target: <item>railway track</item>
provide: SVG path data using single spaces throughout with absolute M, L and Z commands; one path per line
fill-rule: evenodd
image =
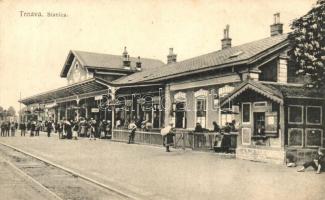
M 97 182 L 81 175 L 37 157 L 10 146 L 0 143 L 0 157 L 10 164 L 14 168 L 19 171 L 34 182 L 37 186 L 42 187 L 50 193 L 54 198 L 64 200 L 89 200 L 94 199 L 98 200 L 105 199 L 115 200 L 136 199 L 135 198 L 115 189 Z

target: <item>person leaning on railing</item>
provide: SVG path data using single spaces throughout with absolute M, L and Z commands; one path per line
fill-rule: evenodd
M 229 153 L 231 145 L 231 139 L 230 132 L 232 131 L 232 127 L 228 121 L 223 129 L 223 135 L 221 143 L 221 148 L 227 153 Z
M 206 142 L 206 138 L 204 134 L 202 133 L 207 132 L 208 132 L 208 129 L 203 128 L 201 124 L 197 122 L 196 125 L 194 132 L 196 135 L 197 133 L 198 143 L 199 147 L 204 146 Z

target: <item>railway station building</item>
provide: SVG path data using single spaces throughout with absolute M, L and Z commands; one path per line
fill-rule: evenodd
M 167 56 L 167 63 L 155 59 L 135 57 L 129 57 L 126 47 L 121 55 L 112 55 L 70 50 L 68 54 L 60 76 L 67 79 L 67 86 L 63 87 L 22 99 L 21 103 L 26 105 L 25 120 L 35 115 L 43 120 L 50 119 L 57 121 L 63 119 L 94 118 L 98 120 L 111 120 L 113 125 L 113 139 L 121 141 L 127 137 L 128 132 L 126 128 L 132 119 L 149 121 L 152 125 L 152 131 L 144 133 L 138 130 L 138 138 L 143 143 L 162 145 L 159 129 L 171 121 L 183 138 L 195 128 L 196 124 L 200 123 L 202 127 L 211 130 L 215 121 L 222 127 L 228 122 L 236 121 L 236 158 L 267 162 L 284 163 L 288 152 L 294 154 L 296 158 L 302 160 L 314 153 L 317 147 L 324 147 L 324 130 L 325 120 L 323 116 L 325 101 L 325 92 L 304 87 L 304 78 L 296 76 L 296 66 L 292 65 L 288 57 L 290 46 L 287 34 L 283 33 L 283 26 L 276 17 L 275 22 L 270 27 L 270 36 L 265 38 L 237 46 L 232 46 L 228 25 L 224 30 L 224 37 L 221 41 L 222 46 L 216 51 L 181 61 L 177 61 L 177 56 L 171 47 Z M 193 142 L 185 141 L 185 146 L 193 147 Z

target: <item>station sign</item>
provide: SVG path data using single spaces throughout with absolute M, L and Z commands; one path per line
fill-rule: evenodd
M 99 108 L 91 108 L 91 112 L 94 113 L 98 113 L 99 112 Z
M 103 99 L 103 96 L 102 95 L 98 95 L 94 97 L 95 100 L 99 100 Z

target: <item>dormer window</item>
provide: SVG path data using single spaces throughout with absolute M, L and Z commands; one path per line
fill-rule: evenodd
M 231 59 L 232 58 L 235 58 L 244 53 L 241 51 L 237 51 L 239 52 L 236 52 L 228 57 Z
M 75 65 L 76 70 L 77 69 L 79 68 L 79 64 L 77 62 Z

